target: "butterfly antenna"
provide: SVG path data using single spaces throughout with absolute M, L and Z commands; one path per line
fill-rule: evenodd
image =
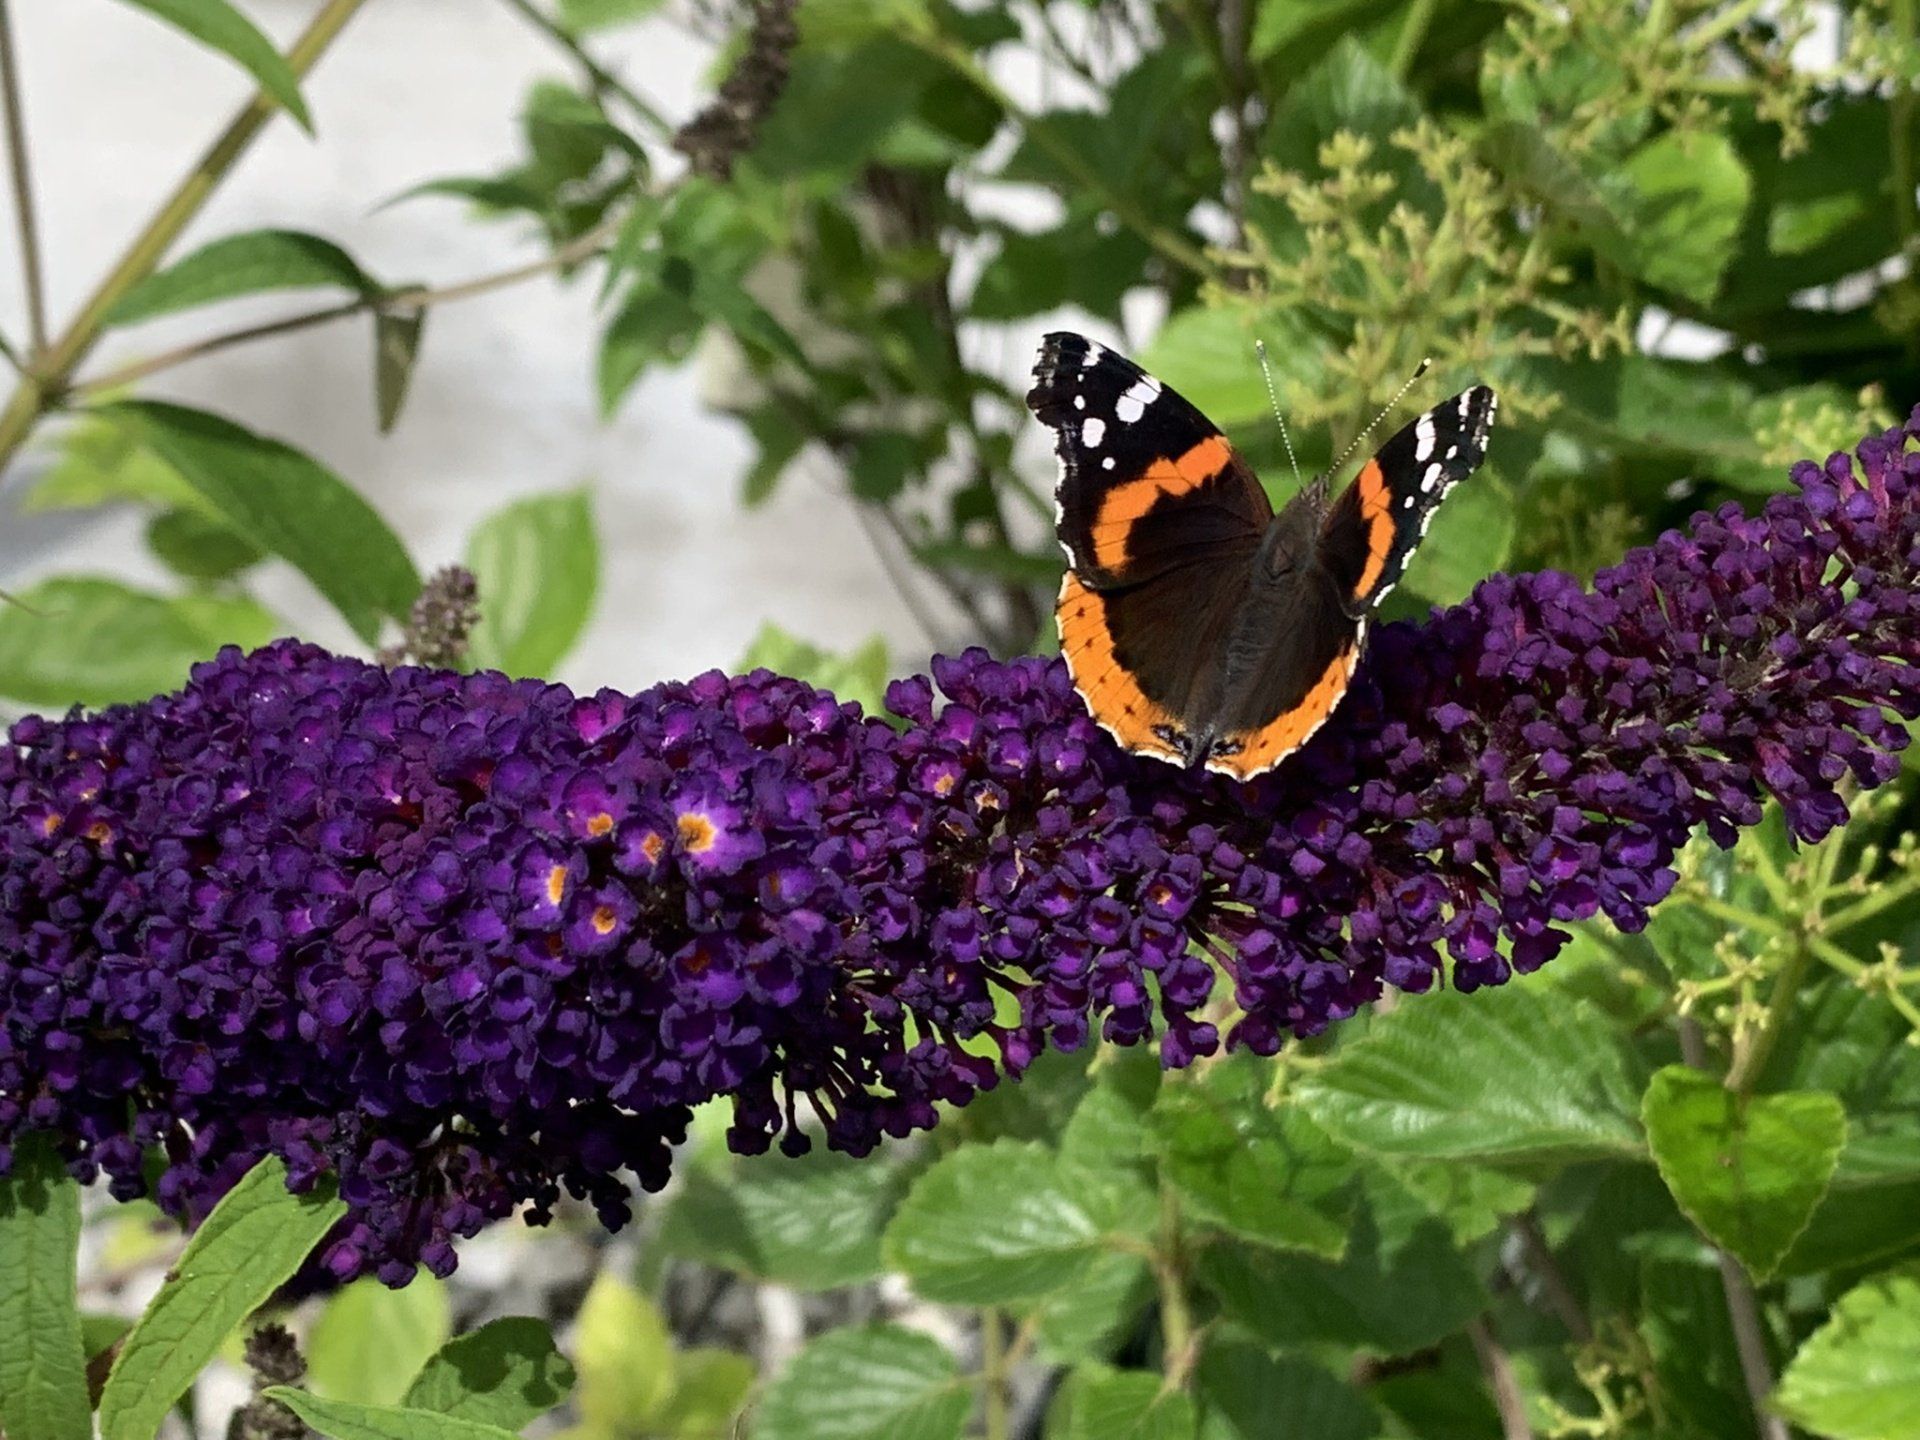
M 1301 473 L 1279 403 L 1267 355 L 1265 340 L 1256 339 L 1255 346 L 1273 413 L 1279 428 L 1297 484 L 1304 484 Z
M 1329 469 L 1329 475 L 1336 473 L 1347 458 L 1351 456 L 1382 421 L 1393 412 L 1403 398 L 1424 375 L 1431 365 L 1431 356 L 1422 359 L 1412 376 L 1406 381 L 1395 395 L 1355 438 Z

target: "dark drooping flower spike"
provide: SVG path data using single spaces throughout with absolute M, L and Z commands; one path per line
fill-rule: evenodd
M 203 664 L 182 693 L 90 716 L 19 721 L 0 761 L 0 1143 L 30 1129 L 54 1132 L 77 1174 L 138 1194 L 145 1147 L 165 1147 L 159 1202 L 196 1217 L 267 1150 L 286 1157 L 297 1186 L 333 1170 L 352 1210 L 323 1258 L 337 1276 L 451 1268 L 453 1240 L 523 1205 L 539 1219 L 566 1188 L 619 1224 L 629 1209 L 623 1167 L 658 1187 L 694 1104 L 729 1095 L 738 1149 L 805 1148 L 804 1124 L 852 1152 L 922 1127 L 1052 1046 L 1155 1038 L 1172 1067 L 1228 1042 L 1266 1053 L 1397 987 L 1490 985 L 1551 958 L 1568 922 L 1602 914 L 1631 931 L 1673 884 L 1672 857 L 1697 827 L 1726 844 L 1775 796 L 1794 834 L 1815 840 L 1846 819 L 1839 781 L 1886 782 L 1920 699 L 1920 411 L 1908 426 L 1796 475 L 1757 517 L 1727 508 L 1630 556 L 1587 590 L 1557 573 L 1497 578 L 1425 624 L 1383 627 L 1338 717 L 1278 772 L 1249 788 L 1130 759 L 1091 724 L 1058 662 L 963 654 L 889 690 L 899 732 L 808 686 L 761 672 L 580 698 L 557 686 L 412 668 L 385 670 L 291 641 Z

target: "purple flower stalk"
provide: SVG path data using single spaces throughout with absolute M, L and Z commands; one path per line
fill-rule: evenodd
M 1229 1043 L 1268 1053 L 1397 987 L 1474 989 L 1541 966 L 1567 939 L 1560 925 L 1600 914 L 1633 931 L 1674 884 L 1673 855 L 1697 827 L 1726 845 L 1776 797 L 1795 835 L 1818 840 L 1848 815 L 1837 782 L 1885 783 L 1920 703 L 1920 413 L 1905 426 L 1793 475 L 1798 488 L 1750 518 L 1731 506 L 1630 555 L 1587 590 L 1560 573 L 1495 578 L 1425 624 L 1380 627 L 1344 706 L 1303 752 L 1250 788 L 1124 755 L 1090 722 L 1059 662 L 966 653 L 888 691 L 900 730 L 808 686 L 762 672 L 579 698 L 559 686 L 406 667 L 390 671 L 289 641 L 202 664 L 182 693 L 93 715 L 19 721 L 0 760 L 0 1171 L 16 1134 L 51 1130 L 83 1180 L 105 1171 L 117 1196 L 141 1193 L 144 1150 L 165 1147 L 159 1203 L 194 1218 L 268 1150 L 287 1158 L 296 1187 L 335 1171 L 351 1211 L 322 1258 L 337 1277 L 451 1269 L 454 1240 L 521 1206 L 542 1220 L 566 1187 L 616 1226 L 629 1215 L 624 1167 L 657 1189 L 694 1104 L 731 1096 L 735 1148 L 804 1150 L 809 1116 L 833 1146 L 859 1154 L 1022 1070 L 1042 1047 L 1157 1038 L 1169 1067 Z

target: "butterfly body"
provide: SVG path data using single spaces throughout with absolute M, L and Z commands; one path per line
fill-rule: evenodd
M 1090 714 L 1127 749 L 1172 763 L 1251 779 L 1297 750 L 1339 704 L 1359 658 L 1369 617 L 1400 577 L 1441 498 L 1482 460 L 1495 403 L 1491 392 L 1477 386 L 1421 416 L 1387 443 L 1336 498 L 1324 477 L 1304 487 L 1277 514 L 1252 471 L 1197 408 L 1114 352 L 1067 331 L 1046 336 L 1027 403 L 1055 433 L 1062 474 L 1056 492 L 1057 531 L 1069 563 L 1057 611 L 1063 653 Z

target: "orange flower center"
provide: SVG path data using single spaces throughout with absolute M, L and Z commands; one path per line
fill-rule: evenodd
M 596 908 L 591 918 L 591 924 L 596 933 L 604 936 L 611 933 L 615 929 L 617 921 L 615 913 L 611 907 L 603 905 Z
M 555 865 L 550 870 L 546 885 L 546 890 L 551 903 L 557 905 L 562 901 L 566 892 L 567 871 L 565 866 Z
M 648 833 L 641 843 L 641 851 L 649 863 L 657 863 L 665 848 L 665 838 L 657 831 Z
M 596 838 L 605 836 L 614 829 L 614 819 L 609 813 L 601 812 L 590 817 L 586 827 L 589 835 Z
M 718 839 L 718 830 L 706 816 L 691 812 L 678 816 L 677 828 L 680 839 L 686 850 L 692 854 L 702 854 L 711 849 Z

